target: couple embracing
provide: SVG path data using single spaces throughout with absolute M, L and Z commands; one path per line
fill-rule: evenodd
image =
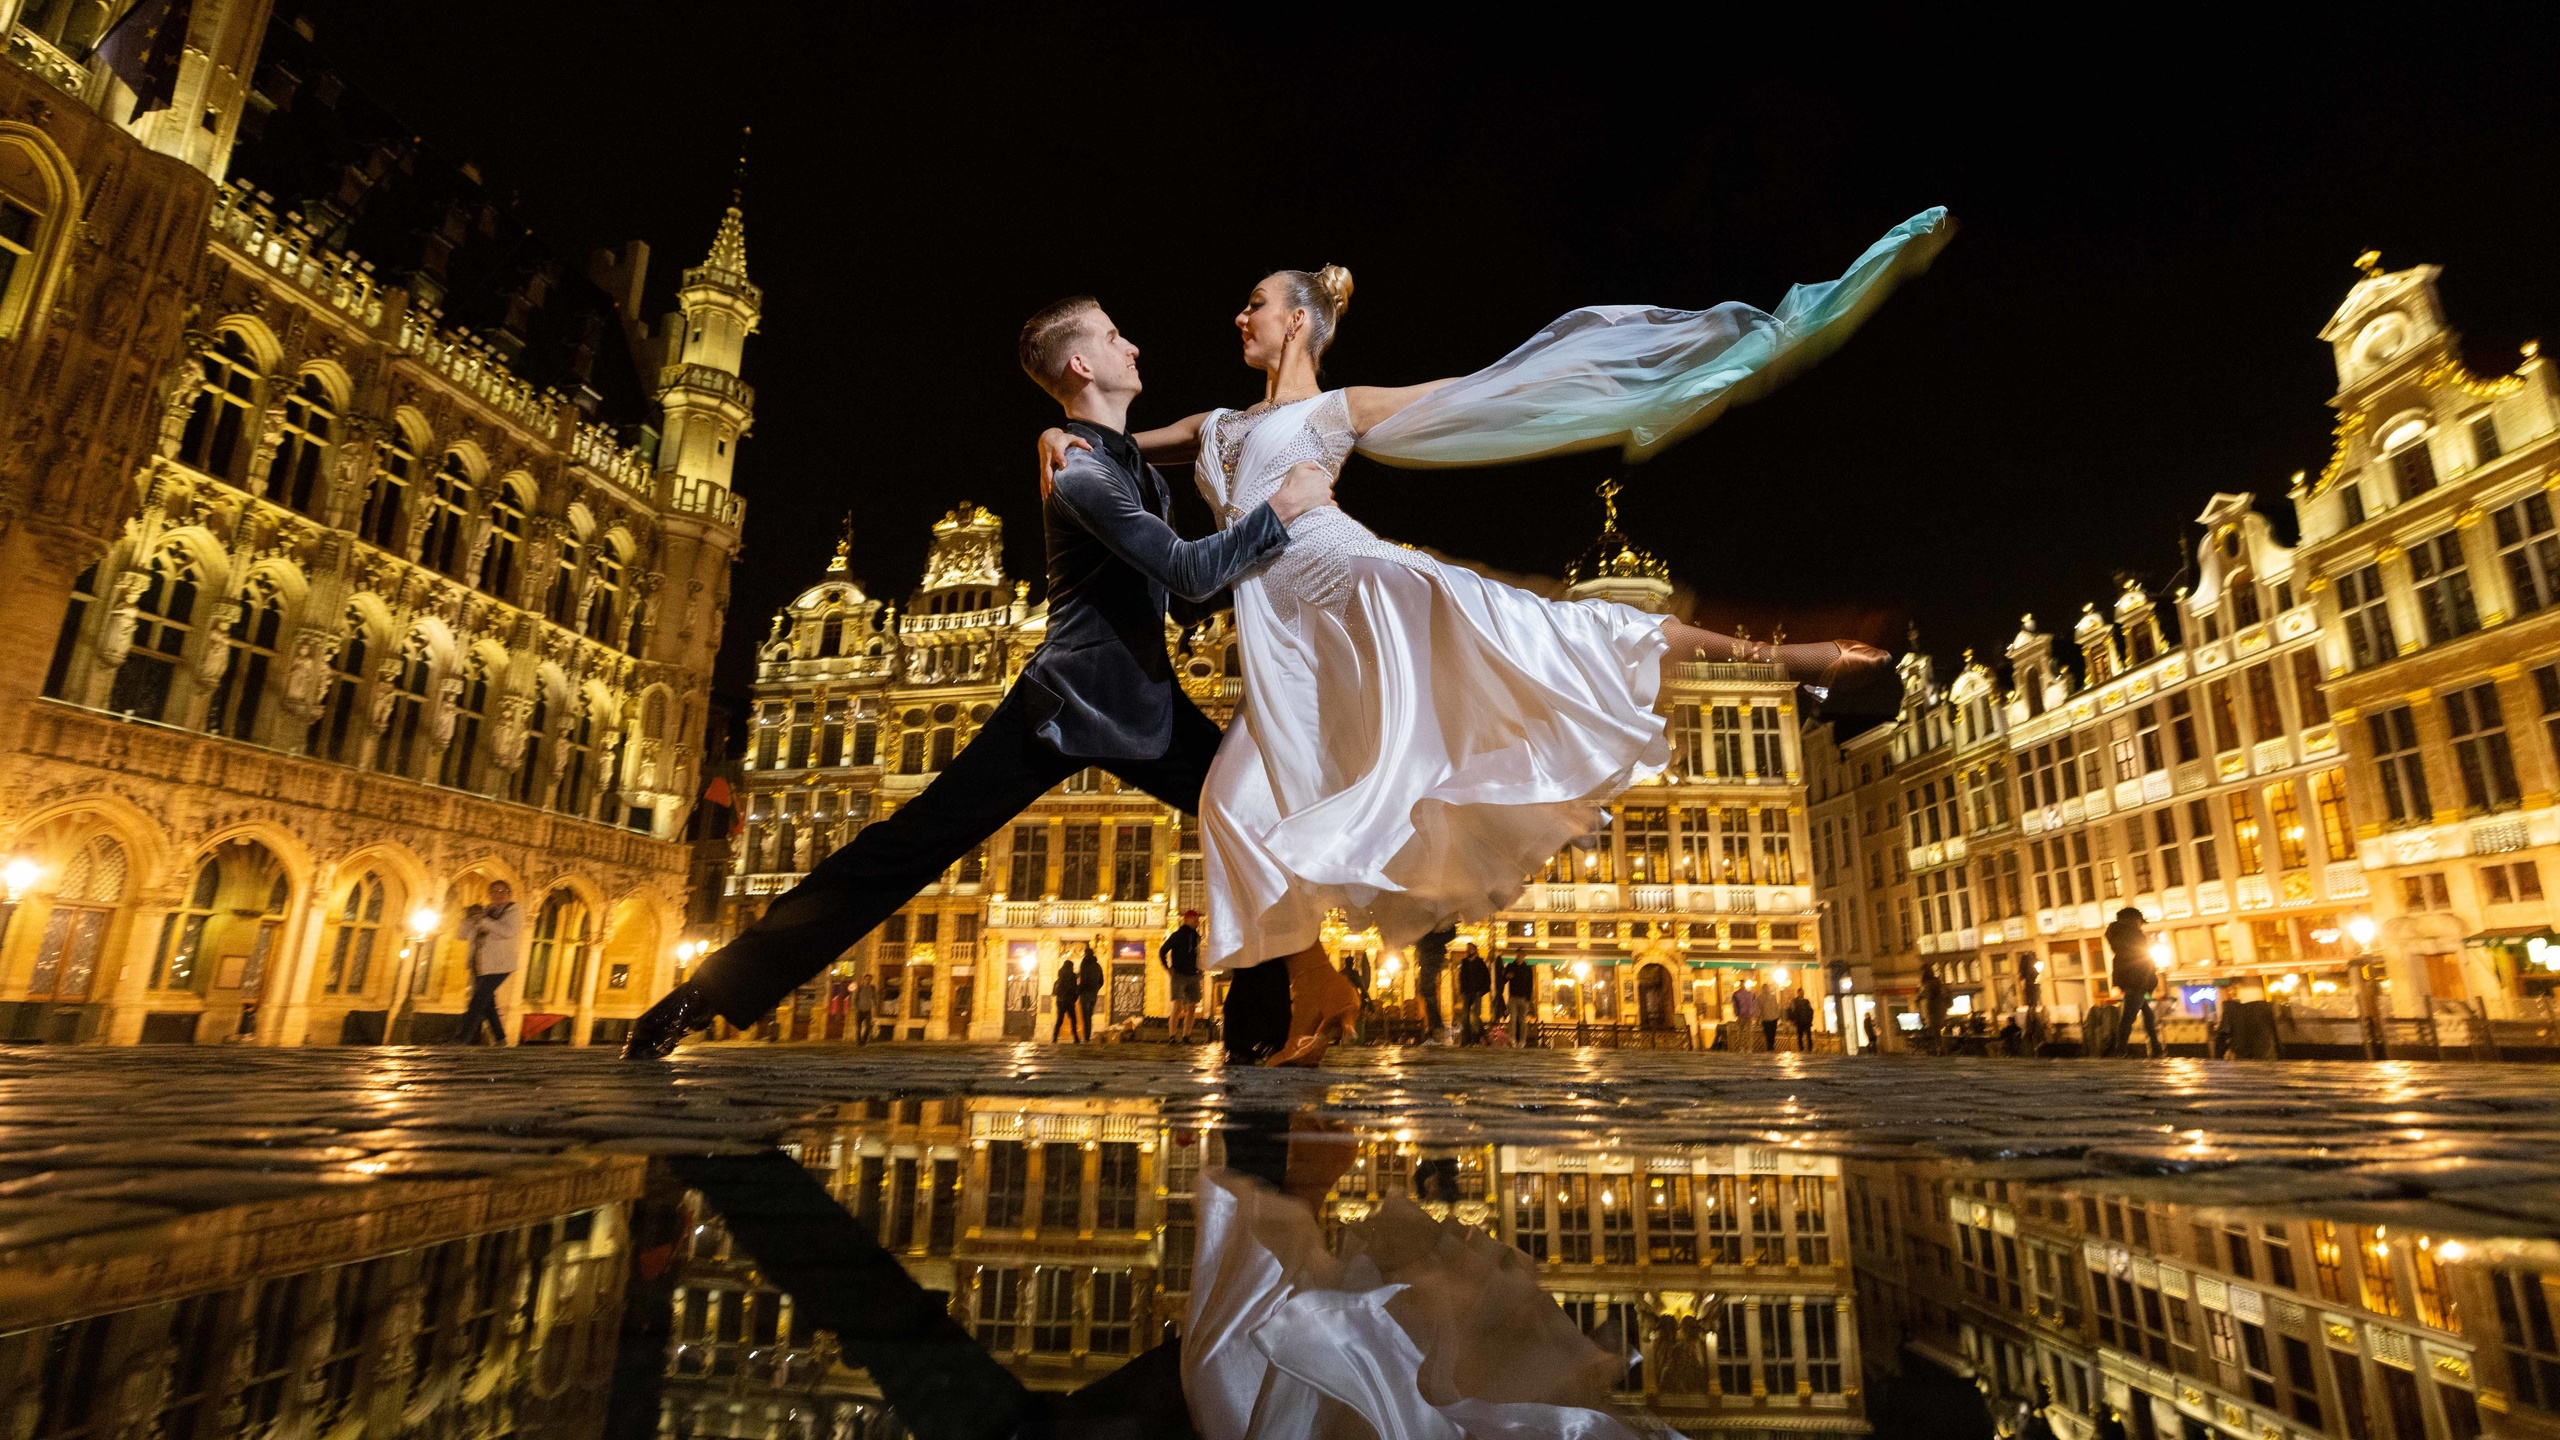
M 1334 505 L 1332 482 L 1351 451 L 1408 468 L 1492 464 L 1611 445 L 1640 460 L 1770 387 L 1838 343 L 1896 282 L 1926 266 L 1953 229 L 1943 210 L 1929 210 L 1887 233 L 1838 281 L 1793 288 L 1773 313 L 1734 303 L 1694 312 L 1621 305 L 1571 311 L 1500 361 L 1470 376 L 1404 387 L 1320 388 L 1317 369 L 1351 299 L 1348 271 L 1278 271 L 1262 279 L 1235 318 L 1244 360 L 1265 377 L 1260 402 L 1131 433 L 1140 352 L 1090 297 L 1060 301 L 1029 319 L 1019 339 L 1022 367 L 1065 411 L 1042 440 L 1048 636 L 984 727 L 925 792 L 830 857 L 636 1024 L 625 1055 L 658 1058 L 716 1015 L 749 1025 L 1041 795 L 1080 769 L 1097 767 L 1201 819 L 1209 898 L 1203 964 L 1233 973 L 1224 1024 L 1230 1058 L 1312 1066 L 1357 1013 L 1357 995 L 1321 952 L 1318 929 L 1331 909 L 1397 947 L 1454 920 L 1479 920 L 1514 900 L 1527 876 L 1625 787 L 1661 768 L 1669 753 L 1655 703 L 1665 666 L 1696 660 L 1773 663 L 1804 684 L 1832 688 L 1883 668 L 1889 657 L 1854 641 L 1769 646 L 1601 601 L 1554 602 L 1381 539 Z M 1231 590 L 1247 693 L 1223 736 L 1176 685 L 1163 638 L 1169 594 L 1201 601 Z M 1171 495 L 1155 464 L 1187 462 L 1220 523 L 1215 535 L 1185 540 L 1170 525 Z

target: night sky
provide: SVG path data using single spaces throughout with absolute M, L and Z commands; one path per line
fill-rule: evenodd
M 310 19 L 347 74 L 449 153 L 470 158 L 572 257 L 638 235 L 652 244 L 654 306 L 703 253 L 729 190 L 739 125 L 755 126 L 746 202 L 750 265 L 768 306 L 747 363 L 759 411 L 737 473 L 750 510 L 721 681 L 740 693 L 771 611 L 821 574 L 843 513 L 857 511 L 856 575 L 896 600 L 916 579 L 931 520 L 965 497 L 1006 518 L 1009 569 L 1039 581 L 1032 438 L 1053 411 L 1012 360 L 1021 317 L 1060 294 L 1095 292 L 1145 353 L 1140 425 L 1260 398 L 1229 321 L 1253 281 L 1274 266 L 1349 265 L 1359 288 L 1327 367 L 1329 383 L 1399 383 L 1476 368 L 1581 303 L 1774 304 L 1790 282 L 1829 279 L 1890 224 L 1940 203 L 1963 227 L 1940 261 L 1822 366 L 1625 477 L 1624 527 L 1695 589 L 1701 622 L 1899 643 L 1908 622 L 1941 660 L 2002 648 L 2024 610 L 2058 632 L 2121 571 L 2174 583 L 2210 494 L 2252 490 L 2288 537 L 2287 477 L 2326 461 L 2333 371 L 2317 334 L 2371 246 L 2393 267 L 2432 261 L 2476 370 L 2504 371 L 2524 339 L 2560 335 L 2555 35 L 2548 20 L 2504 17 L 2457 29 L 2407 7 L 2369 19 L 2329 6 L 2285 27 L 2235 28 L 2239 5 L 2108 34 L 1858 20 L 1825 6 L 1799 32 L 1653 19 L 1651 5 L 1476 9 L 1470 22 L 1381 23 L 1346 7 L 1202 14 L 1109 6 L 1110 19 L 947 6 L 692 5 L 444 2 L 279 4 Z M 1594 484 L 1623 467 L 1612 452 L 1501 470 L 1405 473 L 1354 460 L 1339 498 L 1379 532 L 1525 574 L 1560 574 L 1599 528 Z

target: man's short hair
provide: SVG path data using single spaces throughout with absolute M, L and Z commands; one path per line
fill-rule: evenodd
M 1088 294 L 1064 298 L 1040 309 L 1024 323 L 1018 341 L 1018 360 L 1025 373 L 1045 391 L 1056 397 L 1066 374 L 1066 365 L 1075 341 L 1080 338 L 1083 316 L 1100 308 L 1097 300 Z

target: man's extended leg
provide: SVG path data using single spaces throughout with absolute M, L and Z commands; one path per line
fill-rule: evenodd
M 798 985 L 830 963 L 953 863 L 1081 766 L 1035 740 L 1016 693 L 1000 704 L 980 731 L 924 793 L 822 861 L 803 882 L 777 899 L 760 921 L 702 964 L 693 980 L 716 1012 L 738 1026 L 751 1025 Z
M 2140 1015 L 2146 1035 L 2150 1058 L 2160 1058 L 2165 1052 L 2158 1028 L 2152 994 L 2146 991 L 2139 1000 Z

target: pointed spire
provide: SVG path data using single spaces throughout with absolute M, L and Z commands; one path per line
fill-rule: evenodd
M 699 285 L 717 286 L 748 297 L 752 303 L 760 302 L 760 291 L 748 279 L 743 220 L 743 195 L 746 178 L 746 145 L 752 127 L 743 128 L 731 200 L 720 223 L 705 263 L 685 271 L 684 284 L 688 287 Z

